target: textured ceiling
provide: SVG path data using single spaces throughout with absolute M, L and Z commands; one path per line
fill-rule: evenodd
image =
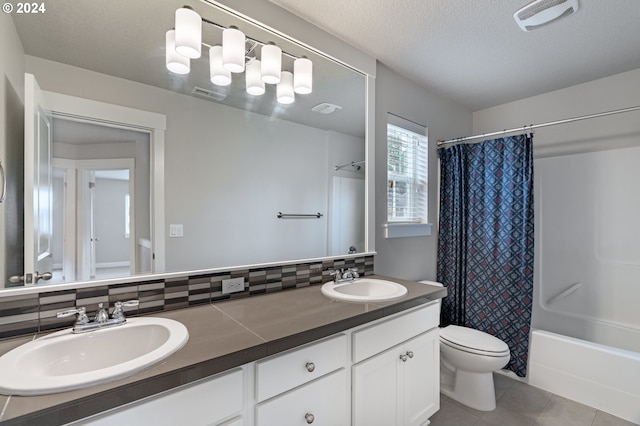
M 468 107 L 474 111 L 604 77 L 640 67 L 640 0 L 579 0 L 580 7 L 576 14 L 530 32 L 521 32 L 512 15 L 529 0 L 317 0 L 311 1 L 289 0 L 269 0 L 366 52 L 397 72 L 433 91 Z

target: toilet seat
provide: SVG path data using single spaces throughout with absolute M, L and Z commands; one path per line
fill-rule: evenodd
M 501 340 L 487 333 L 466 327 L 451 325 L 440 329 L 440 342 L 454 348 L 466 352 L 474 354 L 492 357 L 502 357 L 510 354 L 509 348 L 507 344 Z

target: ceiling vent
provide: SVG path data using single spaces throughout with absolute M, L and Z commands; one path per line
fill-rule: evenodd
M 567 16 L 571 15 L 577 11 L 579 7 L 578 0 L 535 0 L 517 11 L 514 15 L 514 19 L 523 31 L 530 31 L 558 20 Z
M 311 111 L 318 113 L 327 115 L 342 110 L 341 106 L 325 102 L 317 105 L 312 108 L 311 107 Z
M 192 89 L 191 93 L 194 95 L 207 98 L 212 99 L 219 102 L 225 100 L 228 94 L 213 91 L 208 89 L 201 88 L 196 86 Z

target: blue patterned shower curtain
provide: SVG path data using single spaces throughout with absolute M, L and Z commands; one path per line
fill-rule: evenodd
M 462 144 L 440 149 L 441 174 L 439 240 L 437 272 L 438 280 L 448 289 L 448 296 L 442 301 L 441 326 L 454 324 L 474 328 L 496 336 L 507 343 L 511 352 L 511 359 L 507 367 L 521 377 L 526 375 L 532 299 L 534 243 L 533 180 L 533 137 L 524 134 L 472 144 Z

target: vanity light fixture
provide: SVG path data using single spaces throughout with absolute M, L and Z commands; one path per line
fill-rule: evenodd
M 224 29 L 222 33 L 222 52 L 223 66 L 232 73 L 242 73 L 245 69 L 245 34 L 234 26 Z
M 246 91 L 253 95 L 261 95 L 265 93 L 265 83 L 277 85 L 276 92 L 278 103 L 289 104 L 295 101 L 295 93 L 308 94 L 312 92 L 313 78 L 313 63 L 308 57 L 297 57 L 286 52 L 272 42 L 266 43 L 248 37 L 235 26 L 225 27 L 203 18 L 188 5 L 176 10 L 175 17 L 175 29 L 166 32 L 166 66 L 169 71 L 178 74 L 188 74 L 190 70 L 190 59 L 198 59 L 201 55 L 201 49 L 203 45 L 209 48 L 210 81 L 214 84 L 220 86 L 230 85 L 232 81 L 232 73 L 245 73 Z M 210 46 L 202 41 L 202 23 L 214 26 L 222 30 L 222 45 Z M 282 71 L 282 55 L 293 59 L 293 73 L 289 71 Z M 260 60 L 255 56 L 254 49 L 258 44 L 262 45 L 260 52 Z M 247 40 L 251 46 L 247 48 Z
M 192 9 L 187 7 L 183 7 L 176 10 L 175 17 L 175 51 L 181 55 L 195 60 L 201 56 L 202 25 L 202 20 L 199 14 Z
M 166 32 L 166 67 L 171 71 L 177 74 L 188 74 L 190 71 L 190 60 L 189 58 L 178 53 L 175 49 L 175 30 L 173 29 Z
M 293 86 L 295 93 L 302 94 L 308 94 L 312 92 L 312 68 L 313 68 L 311 60 L 303 56 L 304 57 L 299 58 L 294 61 Z
M 295 101 L 295 97 L 293 85 L 293 73 L 286 71 L 281 72 L 281 77 L 280 81 L 277 85 L 277 102 L 283 104 L 290 104 Z
M 232 80 L 231 76 L 231 72 L 223 65 L 223 47 L 218 45 L 212 46 L 209 50 L 210 78 L 211 82 L 216 85 L 221 86 L 225 86 L 230 85 Z
M 246 79 L 246 90 L 249 94 L 254 95 L 263 95 L 265 92 L 265 84 L 261 77 L 261 61 L 256 59 L 250 59 L 246 66 L 245 81 Z
M 272 42 L 267 43 L 269 44 L 263 45 L 261 52 L 261 66 L 262 80 L 268 84 L 279 84 L 281 77 L 282 55 L 282 50 Z

